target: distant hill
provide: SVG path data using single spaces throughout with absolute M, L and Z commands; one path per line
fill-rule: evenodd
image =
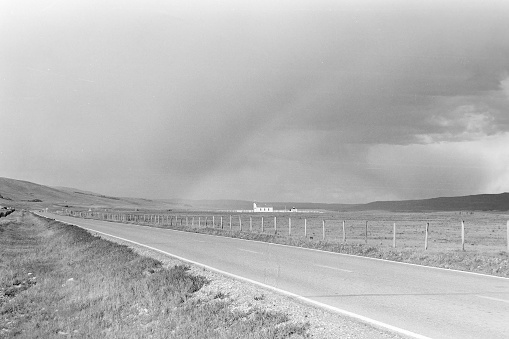
M 83 208 L 103 208 L 153 210 L 248 210 L 252 209 L 252 201 L 238 200 L 195 200 L 173 199 L 153 199 L 114 197 L 68 187 L 50 187 L 30 182 L 0 177 L 0 206 L 10 206 L 18 208 L 65 208 L 65 206 Z M 314 203 L 276 202 L 257 202 L 261 205 L 267 205 L 279 210 L 292 208 L 317 210 L 346 211 L 381 210 L 398 212 L 447 211 L 479 210 L 490 211 L 509 211 L 509 192 L 499 194 L 485 194 L 455 197 L 445 197 L 417 200 L 391 201 L 377 201 L 365 204 L 336 204 Z
M 289 209 L 293 207 L 299 209 L 337 211 L 341 212 L 350 211 L 357 211 L 380 210 L 399 212 L 447 211 L 509 211 L 509 193 L 503 193 L 499 194 L 484 194 L 467 196 L 451 197 L 444 197 L 416 200 L 388 201 L 379 201 L 363 204 L 344 204 L 289 202 L 259 202 L 260 206 L 264 205 L 273 207 L 277 210 Z M 248 210 L 252 209 L 253 201 L 235 200 L 166 200 L 193 208 L 205 210 Z
M 393 201 L 379 201 L 361 205 L 357 205 L 352 208 L 355 210 L 376 210 L 399 211 L 458 211 L 467 210 L 498 211 L 509 211 L 509 192 L 498 194 L 484 194 L 464 196 L 454 197 L 442 197 L 419 200 Z
M 308 209 L 320 209 L 332 211 L 357 211 L 380 210 L 396 212 L 415 212 L 438 211 L 509 211 L 509 193 L 503 193 L 499 194 L 483 194 L 466 196 L 450 197 L 444 197 L 416 200 L 388 201 L 379 201 L 363 204 L 332 204 L 310 203 L 284 203 L 288 206 L 293 206 L 299 209 L 307 208 Z M 274 203 L 274 206 L 279 205 L 280 207 L 282 203 Z
M 154 210 L 164 210 L 182 208 L 182 206 L 163 201 L 137 198 L 125 198 L 108 196 L 72 188 L 62 187 L 50 187 L 30 182 L 0 177 L 0 206 L 11 206 L 19 208 L 61 208 L 69 207 L 86 208 L 104 208 Z

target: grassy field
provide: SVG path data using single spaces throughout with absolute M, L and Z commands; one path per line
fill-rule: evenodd
M 429 251 L 453 251 L 461 248 L 461 222 L 464 221 L 465 227 L 465 247 L 466 251 L 488 252 L 495 253 L 506 249 L 506 225 L 509 215 L 498 213 L 476 212 L 391 213 L 383 211 L 364 211 L 360 212 L 327 213 L 319 214 L 289 214 L 277 215 L 277 222 L 278 234 L 289 235 L 289 217 L 292 225 L 291 232 L 292 237 L 304 237 L 304 218 L 307 223 L 307 239 L 322 240 L 323 236 L 323 221 L 325 221 L 325 239 L 334 242 L 343 242 L 343 222 L 345 222 L 345 234 L 346 242 L 352 244 L 365 243 L 367 222 L 367 244 L 385 247 L 393 247 L 393 227 L 396 223 L 396 246 L 403 249 L 420 249 L 424 247 L 425 227 L 429 222 Z M 267 233 L 274 232 L 274 215 L 265 217 Z M 260 231 L 260 217 L 256 217 L 254 225 L 254 231 Z M 243 224 L 249 223 L 249 218 L 243 218 Z M 238 218 L 233 218 L 236 222 L 234 227 L 238 228 Z
M 231 308 L 230 303 L 223 298 L 227 291 L 218 294 L 207 300 L 193 298 L 194 294 L 209 282 L 203 277 L 190 274 L 185 266 L 164 267 L 159 261 L 138 255 L 128 247 L 112 243 L 94 236 L 79 228 L 48 221 L 28 213 L 18 212 L 0 220 L 0 336 L 8 338 L 51 338 L 74 337 L 113 338 L 273 338 L 296 338 L 307 337 L 307 324 L 292 323 L 285 314 L 253 309 L 240 311 Z
M 508 214 L 491 212 L 443 212 L 421 213 L 393 213 L 381 211 L 363 211 L 361 212 L 290 213 L 263 214 L 264 227 L 262 232 L 261 214 L 233 213 L 187 212 L 165 214 L 123 213 L 138 216 L 136 223 L 160 227 L 223 235 L 331 251 L 438 267 L 455 269 L 509 277 L 509 256 L 506 250 L 506 238 Z M 465 222 L 465 252 L 461 249 L 461 221 Z M 429 223 L 428 249 L 424 251 L 425 226 Z M 393 226 L 396 222 L 396 248 L 393 248 Z M 342 224 L 345 220 L 346 241 L 343 242 Z M 325 222 L 325 240 L 323 240 L 323 222 Z M 366 244 L 366 221 L 368 225 L 368 235 Z M 306 223 L 306 236 L 304 236 L 304 219 Z M 145 214 L 145 222 L 138 220 Z M 274 217 L 276 217 L 276 227 L 274 227 Z M 289 227 L 290 221 L 291 217 L 291 235 Z
M 461 221 L 465 223 L 465 250 L 471 251 L 496 253 L 507 249 L 507 224 L 509 214 L 496 212 L 440 212 L 418 213 L 397 213 L 381 211 L 305 213 L 223 213 L 201 212 L 179 212 L 171 214 L 160 213 L 124 212 L 116 212 L 124 215 L 137 216 L 135 223 L 162 226 L 179 226 L 221 228 L 221 217 L 223 230 L 240 231 L 242 225 L 242 231 L 255 233 L 274 234 L 296 238 L 306 238 L 310 240 L 325 240 L 336 242 L 343 242 L 343 221 L 345 225 L 345 241 L 350 244 L 365 243 L 367 222 L 367 240 L 369 245 L 393 246 L 393 227 L 396 223 L 396 246 L 400 248 L 412 248 L 419 249 L 424 247 L 425 226 L 429 223 L 428 251 L 445 251 L 461 249 Z M 325 222 L 325 235 L 322 229 Z

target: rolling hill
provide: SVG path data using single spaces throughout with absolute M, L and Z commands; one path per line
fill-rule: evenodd
M 498 194 L 484 194 L 464 196 L 454 197 L 442 197 L 419 200 L 393 201 L 378 201 L 354 207 L 354 209 L 369 210 L 405 211 L 454 211 L 471 210 L 494 211 L 509 211 L 509 192 Z
M 252 209 L 252 201 L 238 200 L 215 200 L 153 199 L 114 197 L 68 187 L 50 187 L 30 182 L 0 177 L 0 206 L 12 206 L 18 208 L 63 208 L 67 207 L 90 208 L 104 208 L 148 210 L 246 210 Z M 454 197 L 441 197 L 428 199 L 395 201 L 377 201 L 365 204 L 337 204 L 315 203 L 269 202 L 266 204 L 278 209 L 289 208 L 337 211 L 348 211 L 381 210 L 397 212 L 453 211 L 471 210 L 498 211 L 509 211 L 509 192 L 500 194 L 484 194 Z
M 27 208 L 31 209 L 40 208 L 58 208 L 62 207 L 95 208 L 135 209 L 144 210 L 164 210 L 182 208 L 177 204 L 163 201 L 137 198 L 125 198 L 108 196 L 104 195 L 72 188 L 62 187 L 50 187 L 30 182 L 0 177 L 0 206 L 12 206 L 18 208 Z

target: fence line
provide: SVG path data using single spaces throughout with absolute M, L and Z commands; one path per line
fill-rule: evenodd
M 454 226 L 452 231 L 448 229 L 441 231 L 439 227 L 433 227 L 433 237 L 430 231 L 430 222 L 422 223 L 419 230 L 419 220 L 405 220 L 397 227 L 396 222 L 392 222 L 392 237 L 390 237 L 390 228 L 384 225 L 384 221 L 371 221 L 365 220 L 363 232 L 359 232 L 358 227 L 359 223 L 358 219 L 348 221 L 348 226 L 346 220 L 329 219 L 321 218 L 312 219 L 315 226 L 311 225 L 311 235 L 308 220 L 302 216 L 294 218 L 288 216 L 288 236 L 293 237 L 301 236 L 311 239 L 315 238 L 317 230 L 317 220 L 321 221 L 321 240 L 336 240 L 347 244 L 347 232 L 350 243 L 358 242 L 363 238 L 365 245 L 370 242 L 389 243 L 392 239 L 392 247 L 396 249 L 398 236 L 401 239 L 411 238 L 411 240 L 399 240 L 404 246 L 406 242 L 417 241 L 415 236 L 420 233 L 424 235 L 424 250 L 428 250 L 431 244 L 438 247 L 442 243 L 458 243 L 462 251 L 466 251 L 467 238 L 465 220 L 461 220 Z M 160 227 L 169 226 L 184 226 L 188 227 L 191 220 L 191 227 L 195 227 L 195 217 L 198 217 L 198 227 L 209 227 L 216 228 L 216 215 L 185 215 L 181 213 L 150 214 L 140 213 L 121 213 L 65 210 L 64 214 L 76 217 L 97 219 L 107 221 L 130 223 L 152 224 Z M 244 231 L 266 233 L 266 226 L 270 226 L 270 221 L 265 220 L 264 215 L 260 215 L 261 223 L 257 224 L 253 214 L 249 215 L 238 214 L 238 220 L 234 224 L 232 215 L 229 215 L 229 231 Z M 272 221 L 275 235 L 286 226 L 285 219 L 274 216 Z M 479 241 L 474 244 L 474 230 L 469 226 L 468 241 L 470 245 L 484 245 Z M 507 252 L 509 252 L 509 220 L 506 220 L 507 235 L 501 235 L 505 242 Z M 497 230 L 498 234 L 505 233 L 499 224 L 498 229 L 492 229 L 491 234 Z M 224 230 L 223 216 L 220 216 L 219 227 Z M 249 218 L 249 229 L 243 226 L 243 222 Z M 414 225 L 411 229 L 404 223 Z M 387 230 L 384 237 L 383 226 Z M 487 236 L 477 236 L 482 240 Z M 491 237 L 499 240 L 498 245 L 501 240 L 496 237 Z M 202 217 L 206 220 L 202 224 Z

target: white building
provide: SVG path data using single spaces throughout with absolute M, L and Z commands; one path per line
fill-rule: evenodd
M 253 203 L 253 212 L 273 212 L 273 207 L 258 207 L 256 203 Z

